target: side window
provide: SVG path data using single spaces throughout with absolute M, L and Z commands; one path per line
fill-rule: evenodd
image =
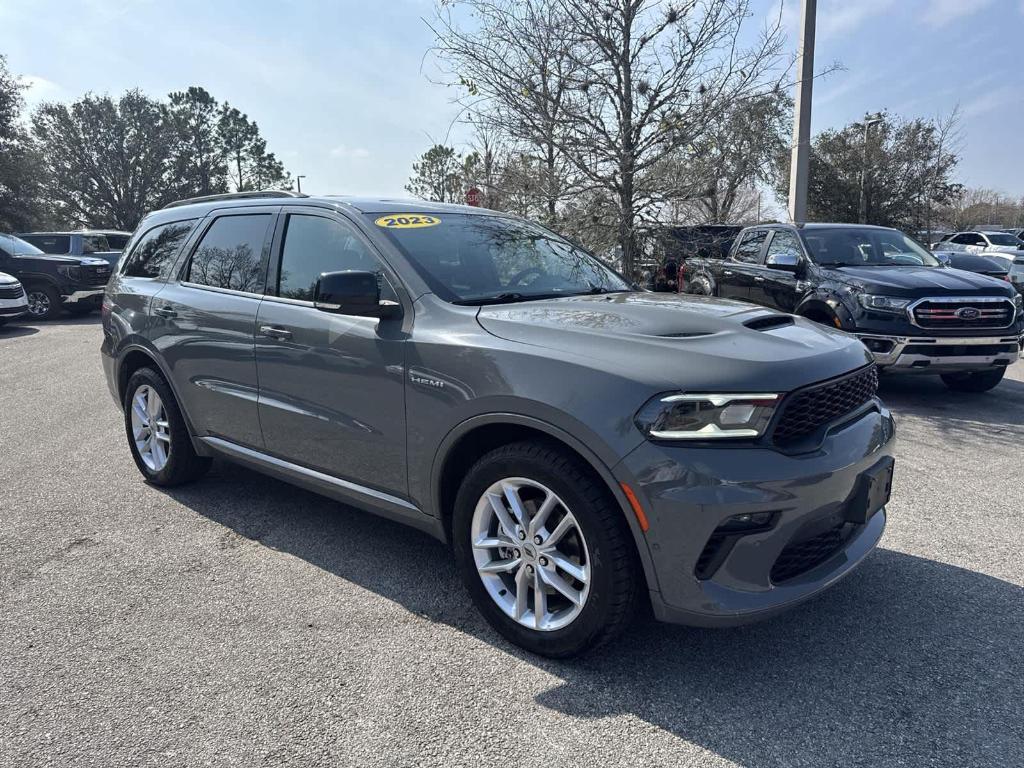
M 158 226 L 150 230 L 140 239 L 128 258 L 123 272 L 124 276 L 151 278 L 168 278 L 178 251 L 195 225 L 195 220 L 186 220 Z
M 57 235 L 29 235 L 22 238 L 24 240 L 35 246 L 47 254 L 66 254 L 70 252 L 70 237 Z
M 241 215 L 227 215 L 217 218 L 203 236 L 191 259 L 186 277 L 187 282 L 219 288 L 255 293 L 261 293 L 264 285 L 265 263 L 263 256 L 263 248 L 267 230 L 273 218 L 271 214 L 245 214 Z
M 383 277 L 380 262 L 350 227 L 334 220 L 318 216 L 290 214 L 286 225 L 276 295 L 286 298 L 308 301 L 314 301 L 317 280 L 322 273 L 349 270 L 376 272 L 381 286 L 382 298 L 397 300 L 397 296 Z
M 802 258 L 802 251 L 795 235 L 791 232 L 783 230 L 781 231 L 776 231 L 768 248 L 766 259 L 770 256 L 787 255 L 797 259 Z
M 754 230 L 744 234 L 734 254 L 734 259 L 739 262 L 757 264 L 760 260 L 759 258 L 761 249 L 767 237 L 768 230 Z

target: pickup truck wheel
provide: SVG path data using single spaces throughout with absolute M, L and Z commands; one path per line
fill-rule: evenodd
M 627 627 L 638 599 L 641 578 L 633 541 L 620 509 L 602 482 L 575 456 L 539 441 L 527 441 L 500 447 L 483 456 L 470 468 L 457 495 L 452 525 L 454 547 L 461 574 L 472 599 L 487 621 L 508 640 L 534 653 L 555 658 L 571 657 L 609 640 Z
M 45 284 L 36 284 L 28 287 L 26 293 L 28 305 L 28 313 L 34 320 L 46 320 L 56 318 L 61 312 L 61 299 L 57 290 L 52 286 Z
M 201 477 L 210 468 L 211 460 L 195 453 L 185 421 L 168 384 L 158 372 L 151 368 L 143 367 L 133 373 L 126 386 L 123 404 L 126 433 L 131 451 L 136 464 L 148 482 L 158 486 L 167 487 L 183 484 Z
M 941 378 L 948 388 L 955 391 L 979 393 L 989 391 L 995 387 L 1002 381 L 1006 369 L 1001 367 L 990 371 L 967 372 L 963 373 L 942 374 Z
M 698 277 L 691 281 L 690 286 L 690 292 L 696 295 L 711 296 L 713 293 L 710 283 L 706 278 Z

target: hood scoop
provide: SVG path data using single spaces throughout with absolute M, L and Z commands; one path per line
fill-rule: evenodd
M 743 325 L 749 329 L 763 332 L 793 325 L 794 321 L 790 315 L 764 315 L 744 322 Z

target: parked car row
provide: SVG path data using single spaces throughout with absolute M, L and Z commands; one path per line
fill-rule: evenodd
M 833 224 L 779 225 L 752 226 L 742 231 L 725 259 L 689 259 L 682 270 L 684 290 L 755 303 L 795 314 L 856 334 L 873 354 L 879 369 L 906 372 L 937 373 L 951 389 L 978 392 L 993 388 L 1001 381 L 1007 367 L 1018 359 L 1024 334 L 1022 296 L 1005 280 L 984 274 L 984 269 L 972 271 L 948 267 L 915 240 L 895 229 L 862 225 Z M 964 253 L 949 256 L 958 260 L 975 254 Z
M 103 236 L 79 233 L 35 233 L 22 237 L 0 233 L 0 272 L 10 275 L 23 289 L 27 305 L 26 314 L 36 320 L 53 319 L 63 310 L 75 315 L 84 315 L 100 307 L 104 288 L 120 255 L 120 251 L 110 251 L 109 241 Z M 25 238 L 30 238 L 52 250 L 47 251 Z M 105 249 L 97 251 L 96 246 Z
M 1024 229 L 988 230 L 979 228 L 975 230 L 951 233 L 944 236 L 932 246 L 933 253 L 943 261 L 950 261 L 951 265 L 960 268 L 970 268 L 952 263 L 951 259 L 962 259 L 967 254 L 998 262 L 1006 268 L 1005 279 L 1011 282 L 1020 293 L 1024 293 Z

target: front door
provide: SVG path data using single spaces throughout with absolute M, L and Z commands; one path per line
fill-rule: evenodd
M 285 211 L 274 245 L 270 284 L 257 319 L 256 355 L 260 386 L 259 409 L 266 450 L 279 458 L 358 484 L 399 495 L 406 496 L 406 432 L 404 386 L 405 344 L 401 318 L 384 320 L 325 312 L 314 308 L 316 282 L 321 273 L 347 270 L 372 271 L 379 273 L 383 298 L 398 299 L 388 270 L 367 240 L 349 222 L 328 212 L 318 213 L 307 208 Z
M 744 233 L 729 258 L 721 263 L 721 270 L 716 282 L 716 295 L 727 298 L 750 301 L 755 281 L 755 276 L 760 273 L 758 267 L 763 255 L 763 247 L 768 235 L 768 230 L 750 230 Z

